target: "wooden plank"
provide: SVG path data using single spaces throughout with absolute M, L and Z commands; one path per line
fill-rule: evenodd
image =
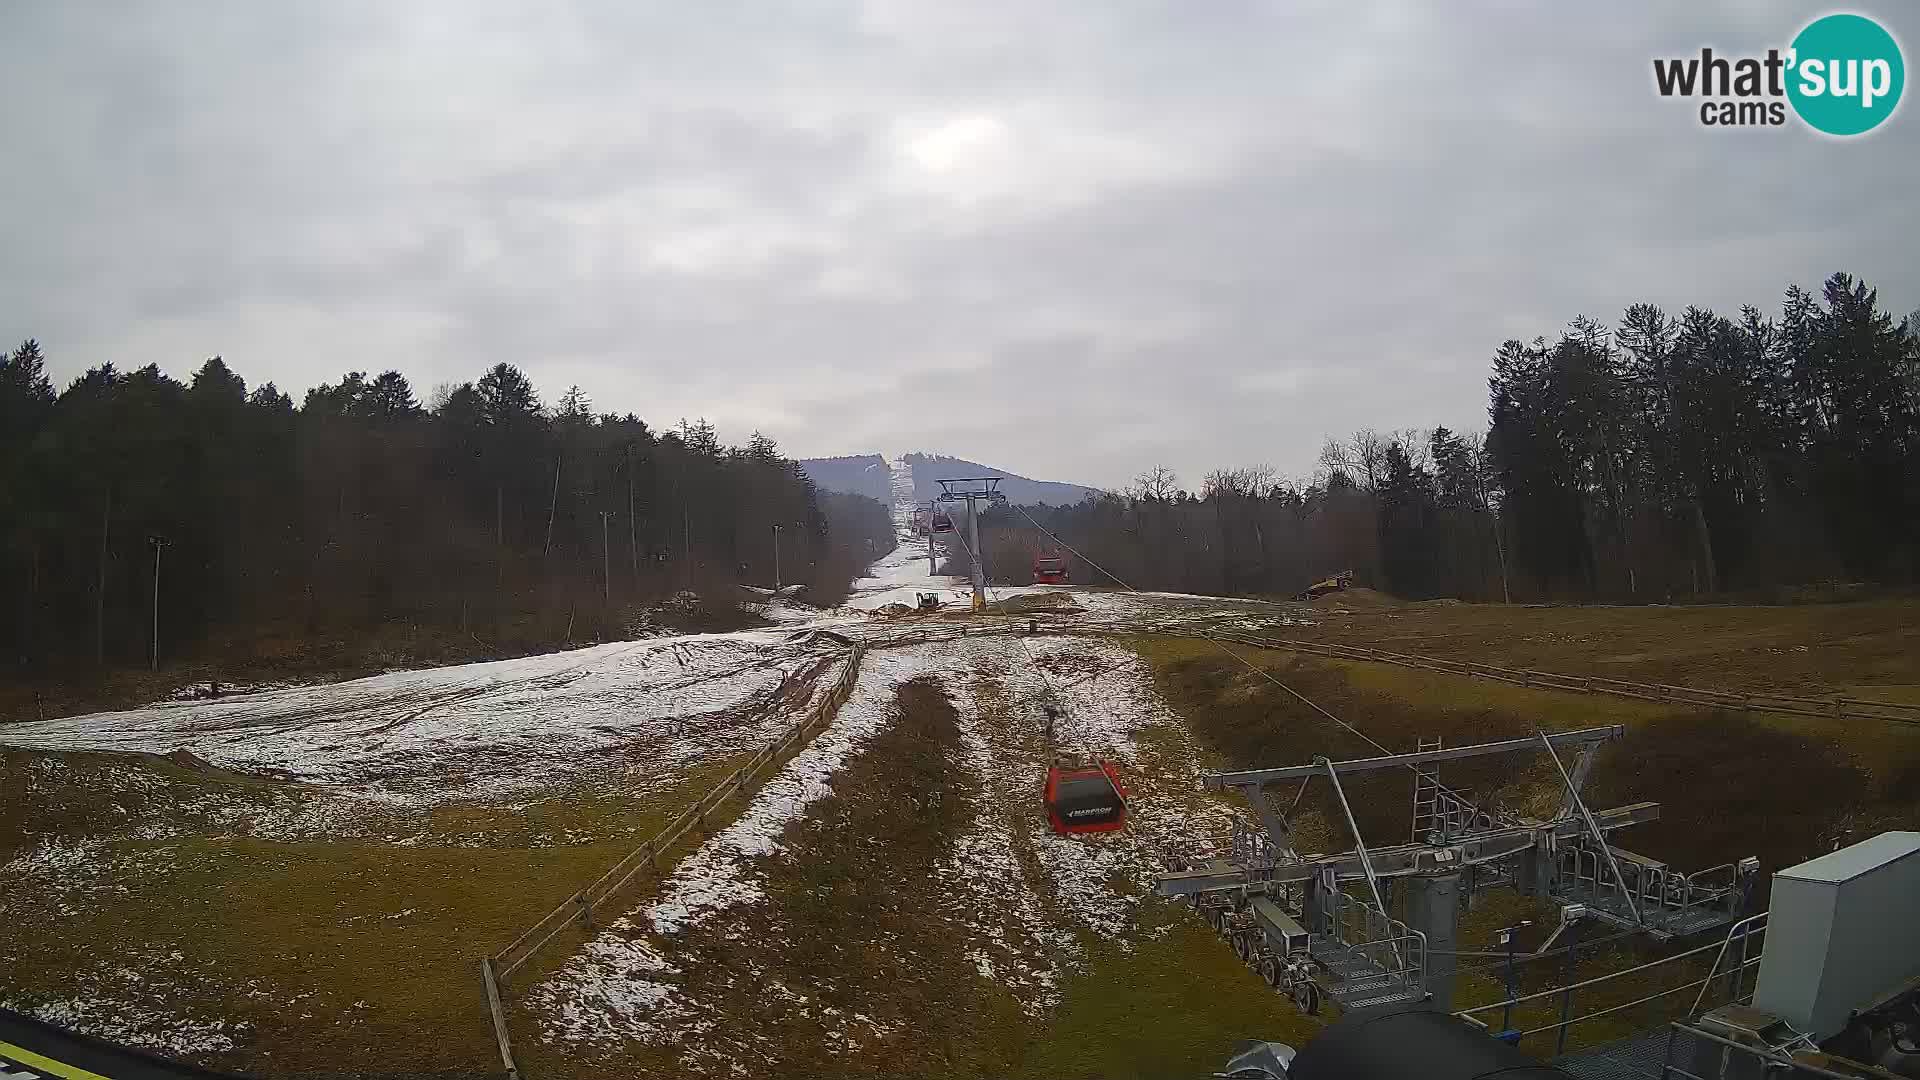
M 650 839 L 624 857 L 593 883 L 585 891 L 590 894 L 618 875 L 628 874 L 632 868 L 630 864 L 639 863 L 643 865 L 650 863 L 654 842 Z M 603 899 L 615 889 L 607 889 L 599 898 Z
M 651 858 L 638 863 L 608 889 L 603 899 L 609 898 L 623 890 L 634 877 L 655 867 Z
M 1920 703 L 1893 702 L 1845 697 L 1838 697 L 1833 699 L 1847 705 L 1894 709 L 1920 713 Z
M 508 945 L 494 954 L 496 958 L 504 961 L 507 955 L 518 949 L 537 935 L 549 928 L 549 924 L 559 919 L 563 925 L 567 912 L 567 906 L 563 905 L 547 914 Z
M 523 951 L 521 955 L 512 961 L 500 967 L 499 973 L 502 978 L 510 975 L 540 951 L 548 943 L 562 932 L 573 927 L 570 919 L 560 923 Z M 571 914 L 571 906 L 562 910 Z

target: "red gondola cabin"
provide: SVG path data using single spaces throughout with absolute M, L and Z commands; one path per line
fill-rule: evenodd
M 1125 827 L 1126 812 L 1125 791 L 1111 765 L 1105 762 L 1086 765 L 1055 766 L 1048 769 L 1044 799 L 1051 828 L 1056 834 L 1069 835 L 1116 831 Z
M 1068 581 L 1067 567 L 1064 558 L 1055 553 L 1043 552 L 1035 556 L 1032 566 L 1032 579 L 1035 584 L 1064 584 Z

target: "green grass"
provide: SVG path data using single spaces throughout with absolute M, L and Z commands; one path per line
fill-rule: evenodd
M 956 709 L 933 680 L 915 680 L 900 688 L 895 717 L 836 772 L 833 790 L 785 828 L 778 852 L 763 863 L 765 901 L 728 912 L 724 920 L 687 932 L 674 941 L 673 962 L 686 973 L 681 985 L 707 1009 L 729 1018 L 722 1029 L 750 1039 L 751 1054 L 772 1054 L 781 1075 L 1004 1076 L 1009 1054 L 1024 1041 L 1017 1004 L 1005 989 L 980 977 L 967 952 L 974 943 L 942 915 L 944 896 L 938 875 L 977 808 L 978 781 L 965 766 Z M 681 1051 L 710 1049 L 699 1045 L 657 1047 L 634 1043 L 598 1049 L 544 1043 L 524 1013 L 516 1015 L 516 1044 L 531 1076 L 672 1075 Z M 838 1054 L 835 1042 L 859 1014 L 896 1034 L 860 1037 L 885 1044 L 858 1055 Z
M 1793 606 L 1760 606 L 1520 607 L 1488 604 L 1418 605 L 1346 616 L 1321 615 L 1319 624 L 1298 636 L 1512 667 L 1723 689 L 1817 690 L 1856 684 L 1864 689 L 1920 687 L 1920 598 L 1908 596 L 1863 602 Z
M 1164 901 L 1152 901 L 1140 912 L 1141 933 L 1126 944 L 1101 943 L 1087 967 L 1065 982 L 1061 1004 L 1041 1025 L 1010 1075 L 1058 1080 L 1128 1080 L 1203 1074 L 1224 1062 L 1238 1043 L 1250 1039 L 1276 1040 L 1298 1045 L 1319 1028 L 1321 1022 L 1301 1015 L 1283 996 L 1272 991 L 1191 911 Z
M 1920 826 L 1920 732 L 1894 726 L 1684 709 L 1610 697 L 1540 690 L 1366 662 L 1332 661 L 1275 650 L 1239 648 L 1241 655 L 1393 749 L 1411 749 L 1416 736 L 1441 734 L 1449 745 L 1548 731 L 1624 723 L 1628 735 L 1603 750 L 1586 793 L 1595 807 L 1652 799 L 1662 804 L 1662 820 L 1623 831 L 1616 842 L 1689 871 L 1755 854 L 1769 872 L 1887 829 Z M 1153 669 L 1161 694 L 1232 767 L 1299 764 L 1319 752 L 1338 758 L 1373 752 L 1207 642 L 1155 637 L 1130 642 Z M 1490 764 L 1458 763 L 1441 770 L 1449 784 L 1539 815 L 1559 800 L 1559 780 L 1542 760 L 1487 759 Z M 1349 781 L 1348 791 L 1369 843 L 1406 837 L 1408 788 L 1405 776 L 1373 774 Z M 1495 930 L 1525 917 L 1537 924 L 1522 941 L 1536 940 L 1553 915 L 1509 892 L 1493 891 L 1460 925 L 1460 948 L 1493 951 Z M 1646 996 L 1703 974 L 1704 958 L 1685 976 L 1669 968 L 1615 980 L 1577 996 L 1575 1015 Z M 1685 1009 L 1694 999 L 1690 991 L 1579 1025 L 1569 1045 L 1581 1045 L 1629 1033 Z M 1674 952 L 1625 942 L 1582 956 L 1577 977 L 1588 977 Z M 1459 1004 L 1493 1001 L 1505 996 L 1497 970 L 1461 976 Z M 1299 831 L 1305 851 L 1348 846 L 1345 828 L 1328 831 L 1324 804 L 1318 821 L 1306 819 Z M 1528 967 L 1522 985 L 1529 990 L 1560 984 L 1560 963 L 1542 960 Z M 1558 1001 L 1534 1004 L 1516 1013 L 1516 1026 L 1533 1027 L 1557 1017 Z
M 107 887 L 79 890 L 65 898 L 69 914 L 46 918 L 41 895 L 0 897 L 0 951 L 12 1000 L 27 1005 L 63 1000 L 79 985 L 114 985 L 113 967 L 136 967 L 144 980 L 125 992 L 165 997 L 170 1014 L 248 1025 L 239 1049 L 213 1063 L 273 1075 L 340 1068 L 342 1061 L 379 1071 L 498 1070 L 498 1059 L 480 991 L 477 963 L 595 877 L 739 764 L 732 757 L 709 762 L 658 790 L 637 794 L 563 793 L 520 810 L 478 805 L 439 807 L 425 820 L 421 844 L 327 841 L 284 843 L 204 831 L 172 839 L 112 841 L 108 854 L 121 862 Z M 15 754 L 3 759 L 9 774 L 24 773 L 29 756 L 53 756 L 93 783 L 132 771 L 162 783 L 127 804 L 144 821 L 184 830 L 203 823 L 179 811 L 203 796 L 244 797 L 275 785 L 204 774 L 147 756 Z M 18 846 L 37 836 L 85 837 L 125 823 L 125 814 L 93 797 L 45 798 L 10 784 L 0 808 L 0 834 Z M 583 935 L 569 933 L 518 975 L 522 985 L 561 962 Z M 530 846 L 535 837 L 567 833 L 587 841 L 567 846 Z M 653 886 L 644 878 L 622 901 L 637 903 Z

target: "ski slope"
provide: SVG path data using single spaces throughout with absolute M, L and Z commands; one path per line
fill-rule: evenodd
M 354 970 L 321 960 L 295 983 L 239 960 L 211 975 L 164 919 L 98 956 L 63 953 L 62 926 L 113 926 L 209 865 L 257 869 L 306 843 L 335 860 L 436 866 L 461 849 L 484 849 L 485 859 L 550 867 L 553 849 L 632 843 L 641 828 L 632 806 L 706 783 L 700 770 L 767 744 L 827 688 L 849 658 L 848 637 L 901 638 L 897 626 L 868 614 L 931 590 L 964 609 L 966 580 L 930 572 L 926 538 L 914 535 L 911 469 L 891 463 L 897 545 L 858 581 L 846 610 L 822 612 L 767 595 L 760 608 L 779 628 L 620 642 L 536 656 L 154 704 L 143 708 L 0 725 L 0 745 L 32 750 L 180 754 L 178 760 L 292 783 L 210 784 L 108 759 L 39 755 L 24 766 L 32 805 L 126 807 L 33 833 L 0 867 L 14 888 L 0 910 L 21 932 L 1 945 L 59 959 L 63 982 L 1 1001 L 121 1041 L 211 1061 L 264 1037 L 321 1039 L 339 1023 L 412 1024 L 413 987 L 430 1000 L 440 990 L 441 956 L 411 957 L 398 991 L 362 1007 Z M 595 1075 L 618 1075 L 636 1051 L 678 1062 L 684 1075 L 730 1076 L 736 1053 L 776 1063 L 797 1038 L 851 1064 L 876 1065 L 914 1026 L 896 1015 L 902 984 L 867 985 L 859 971 L 808 958 L 804 913 L 779 886 L 823 800 L 854 795 L 847 774 L 895 723 L 901 685 L 932 679 L 956 709 L 958 735 L 946 764 L 966 781 L 966 816 L 952 826 L 948 849 L 923 877 L 938 899 L 926 907 L 961 963 L 901 971 L 914 1000 L 943 1002 L 978 979 L 1004 989 L 1020 1015 L 1042 1019 L 1095 960 L 1094 940 L 1130 950 L 1154 931 L 1139 919 L 1160 846 L 1195 828 L 1218 831 L 1229 811 L 1198 791 L 1199 752 L 1186 725 L 1159 697 L 1144 661 L 1121 645 L 1088 636 L 1042 633 L 877 647 L 867 655 L 852 697 L 830 722 L 652 885 L 517 999 L 521 1038 Z M 1072 750 L 1116 761 L 1135 793 L 1133 830 L 1106 839 L 1060 838 L 1047 830 L 1036 796 L 1048 752 L 1039 740 L 1034 702 L 1057 692 L 1068 714 L 1062 729 Z M 1139 621 L 1170 630 L 1307 622 L 1303 606 L 1080 586 L 992 587 L 990 597 L 1066 591 L 1077 603 L 1047 623 Z M 342 897 L 365 897 L 364 878 L 326 878 L 314 894 L 275 898 L 320 928 L 426 919 L 464 926 L 474 901 L 453 892 L 431 911 L 415 896 L 345 917 Z M 248 908 L 216 890 L 198 911 L 223 933 L 247 929 Z M 278 1014 L 250 1014 L 227 993 L 233 983 L 290 1004 Z M 345 996 L 332 1012 L 294 1012 L 317 983 Z M 529 897 L 561 880 L 523 872 L 528 921 L 547 903 Z
M 897 547 L 869 568 L 869 575 L 854 582 L 847 607 L 862 611 L 873 611 L 891 604 L 915 605 L 918 593 L 928 591 L 941 593 L 944 600 L 970 597 L 970 589 L 965 578 L 934 574 L 930 563 L 935 565 L 947 557 L 946 543 L 935 536 L 932 546 L 937 554 L 935 559 L 928 559 L 928 539 L 916 534 L 912 523 L 916 500 L 911 468 L 902 456 L 890 462 L 893 519 Z
M 590 757 L 643 750 L 663 769 L 714 753 L 758 748 L 778 729 L 780 718 L 753 714 L 784 682 L 839 654 L 842 646 L 784 630 L 649 639 L 491 662 L 386 674 L 349 681 L 0 726 L 0 744 L 29 749 L 169 753 L 181 749 L 214 766 L 296 780 L 395 803 L 470 800 L 546 787 Z

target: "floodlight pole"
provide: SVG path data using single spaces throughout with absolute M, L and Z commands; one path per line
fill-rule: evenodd
M 150 535 L 148 539 L 154 553 L 152 615 L 151 658 L 151 670 L 157 672 L 158 662 L 158 644 L 160 584 L 161 553 L 168 540 L 158 535 Z
M 936 503 L 930 501 L 927 505 L 927 512 L 926 525 L 928 544 L 927 556 L 929 560 L 929 576 L 934 575 L 937 571 L 936 551 L 934 537 L 933 516 Z
M 602 510 L 598 512 L 602 520 L 603 528 L 603 601 L 607 608 L 611 609 L 610 588 L 610 557 L 609 522 L 615 511 Z

